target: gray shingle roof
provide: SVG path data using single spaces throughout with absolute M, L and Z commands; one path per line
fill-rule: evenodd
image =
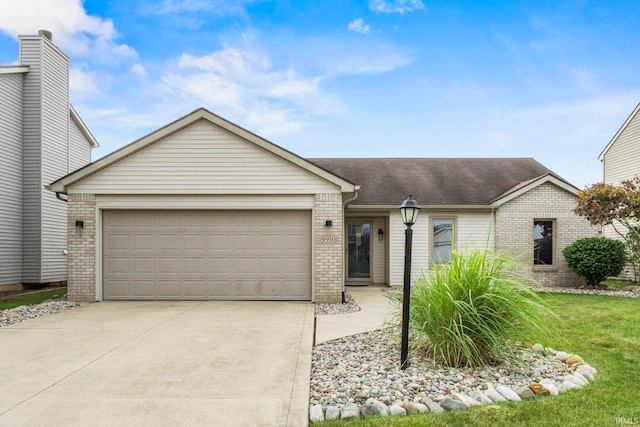
M 358 196 L 350 205 L 399 205 L 411 193 L 420 205 L 488 205 L 495 199 L 533 179 L 549 174 L 561 179 L 549 169 L 531 158 L 317 158 L 307 160 L 343 178 L 361 186 Z

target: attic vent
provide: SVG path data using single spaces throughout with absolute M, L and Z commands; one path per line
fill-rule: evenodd
M 47 30 L 39 30 L 38 33 L 39 35 L 43 36 L 49 40 L 52 41 L 52 32 Z

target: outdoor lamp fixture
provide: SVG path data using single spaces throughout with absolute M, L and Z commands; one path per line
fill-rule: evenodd
M 378 229 L 378 233 L 377 231 L 378 236 L 378 240 L 383 240 L 384 232 L 382 229 Z
M 409 324 L 410 294 L 410 285 L 412 238 L 413 231 L 411 227 L 415 224 L 419 213 L 420 207 L 410 194 L 409 198 L 404 201 L 400 207 L 400 210 L 403 222 L 406 226 L 405 235 L 404 279 L 403 290 L 402 325 L 401 338 L 401 362 L 400 366 L 403 371 L 408 367 L 409 363 L 407 360 L 408 352 Z

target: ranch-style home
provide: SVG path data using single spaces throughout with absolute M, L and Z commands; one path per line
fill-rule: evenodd
M 578 189 L 532 159 L 304 159 L 206 110 L 200 109 L 50 184 L 49 189 L 68 201 L 68 296 L 75 300 L 300 300 L 324 303 L 341 301 L 345 284 L 403 284 L 404 228 L 398 207 L 411 193 L 423 208 L 414 227 L 412 275 L 415 279 L 423 269 L 448 260 L 452 248 L 495 248 L 520 254 L 543 285 L 573 286 L 580 281 L 565 264 L 561 250 L 576 239 L 597 234 L 595 229 L 573 212 Z
M 69 58 L 52 43 L 50 31 L 41 30 L 39 35 L 19 36 L 19 57 L 16 65 L 0 66 L 0 179 L 2 196 L 0 202 L 0 291 L 19 290 L 26 286 L 65 282 L 67 278 L 67 250 L 66 203 L 56 199 L 55 194 L 45 189 L 45 185 L 91 162 L 91 150 L 99 145 L 69 102 Z

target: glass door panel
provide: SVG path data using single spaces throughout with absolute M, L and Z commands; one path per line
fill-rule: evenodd
M 370 279 L 370 236 L 371 224 L 367 223 L 353 223 L 347 225 L 348 231 L 348 279 Z

